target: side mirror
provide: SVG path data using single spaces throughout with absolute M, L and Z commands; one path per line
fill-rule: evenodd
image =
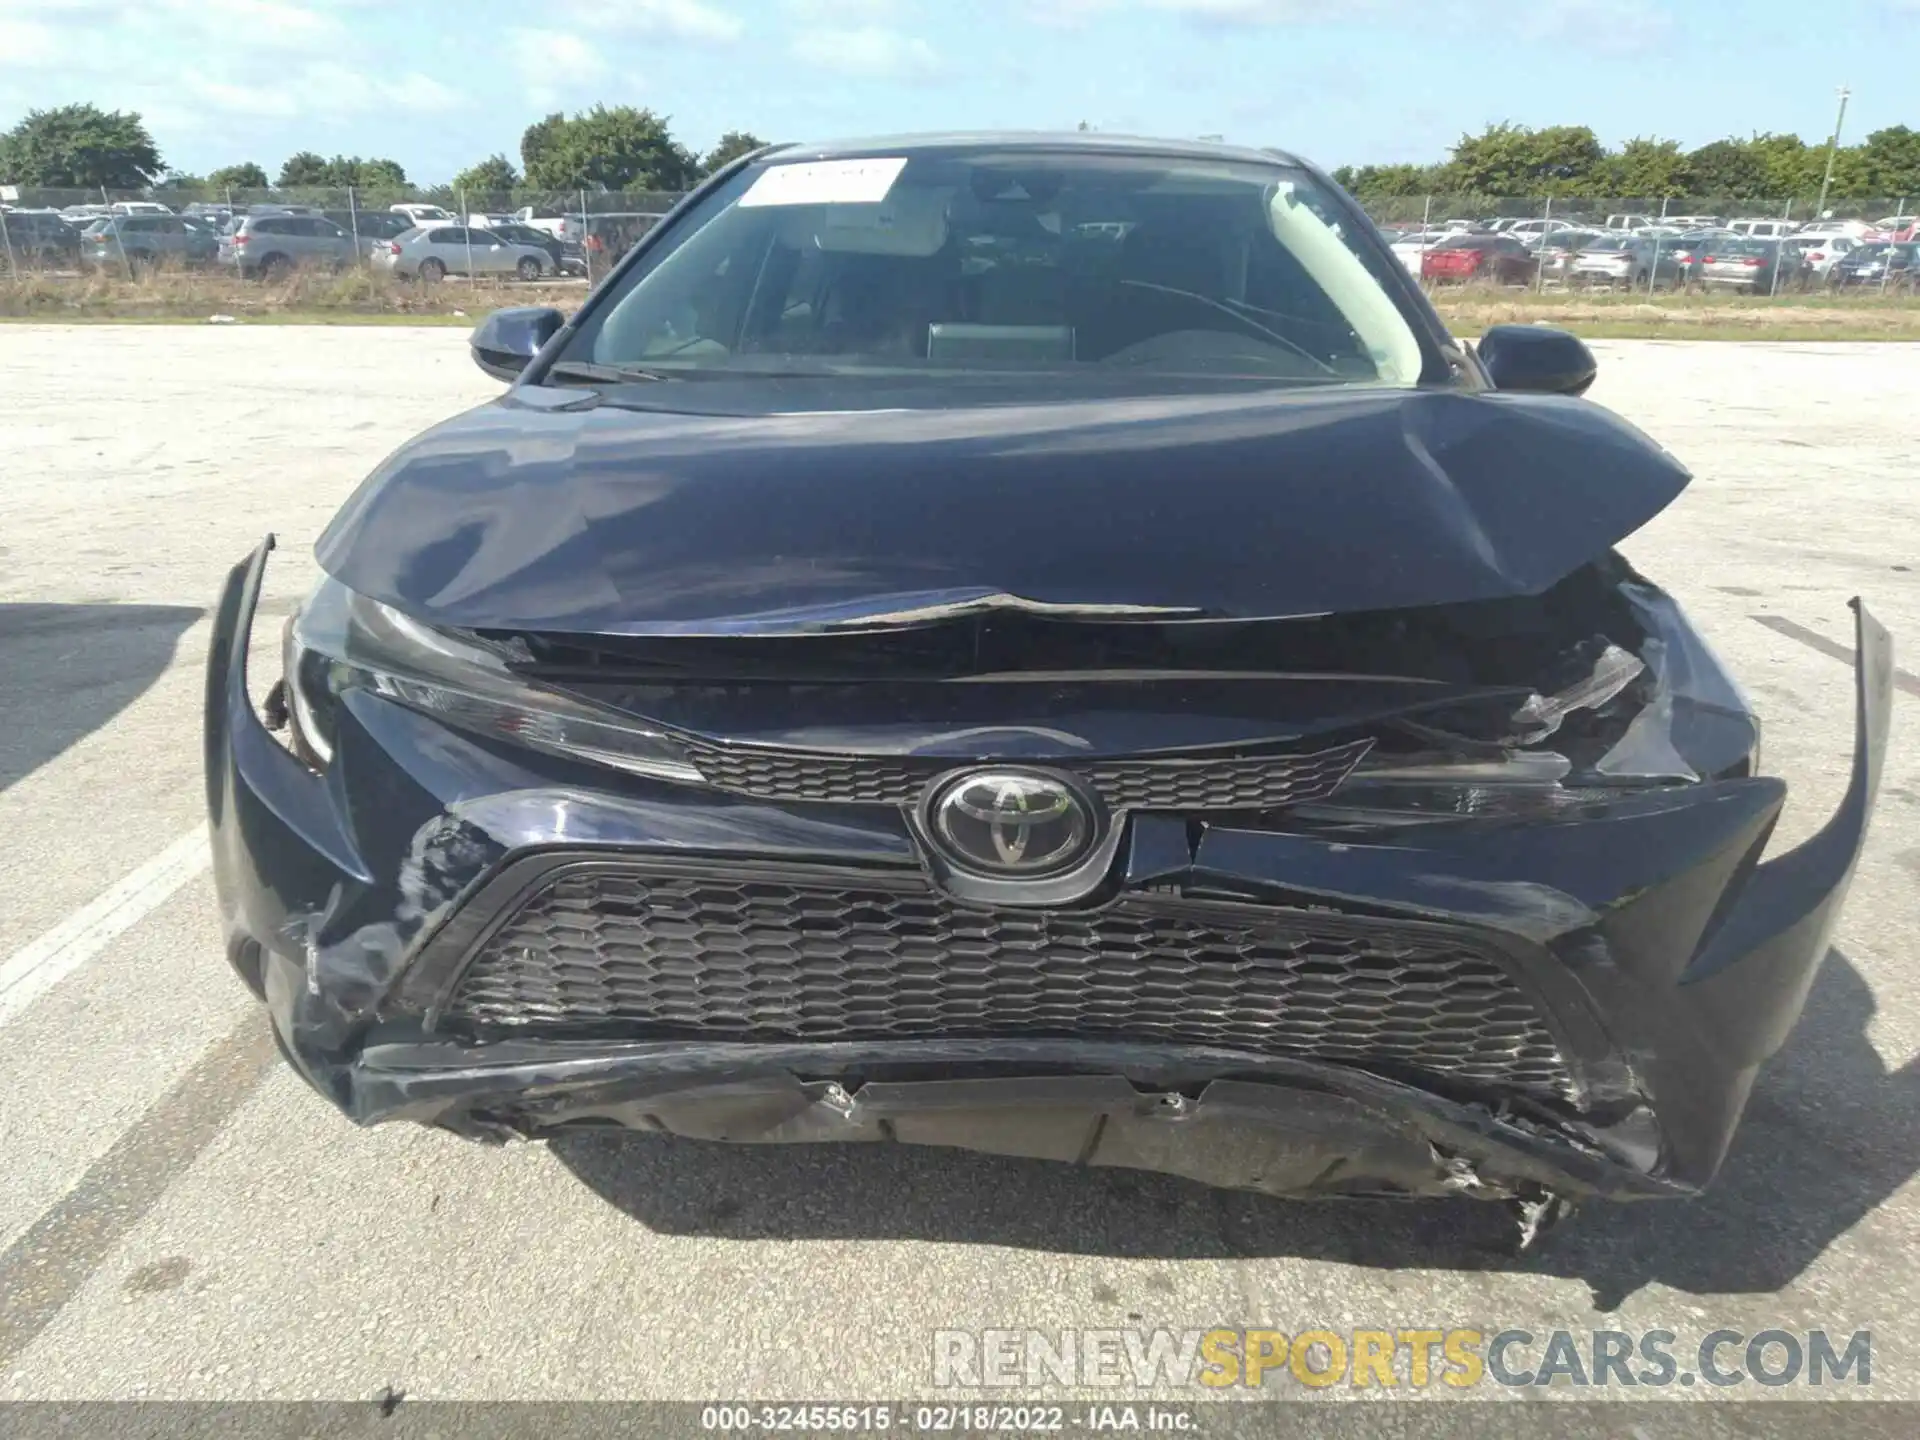
M 1581 339 L 1564 330 L 1541 326 L 1513 324 L 1492 326 L 1478 343 L 1477 352 L 1495 386 L 1502 390 L 1554 393 L 1576 396 L 1584 393 L 1593 383 L 1597 370 L 1596 359 Z
M 471 355 L 479 368 L 492 377 L 508 381 L 514 380 L 529 362 L 565 323 L 565 317 L 560 310 L 550 307 L 514 307 L 493 312 L 475 330 L 470 340 Z

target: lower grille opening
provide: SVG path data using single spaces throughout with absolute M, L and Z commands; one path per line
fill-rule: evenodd
M 1201 1046 L 1360 1065 L 1571 1099 L 1575 1085 L 1540 1013 L 1489 947 L 1438 927 L 1166 896 L 1125 897 L 1099 910 L 1067 911 L 964 905 L 934 890 L 919 874 L 803 876 L 786 867 L 758 873 L 733 866 L 712 872 L 597 863 L 563 870 L 520 902 L 478 947 L 441 1010 L 441 1024 L 469 1033 L 614 1034 L 629 1038 L 769 1042 L 1065 1038 Z

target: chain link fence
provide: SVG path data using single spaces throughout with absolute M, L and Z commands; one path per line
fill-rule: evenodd
M 373 243 L 389 240 L 413 223 L 432 222 L 469 229 L 532 229 L 557 242 L 585 271 L 589 281 L 597 280 L 677 203 L 683 192 L 651 191 L 600 192 L 517 189 L 510 192 L 467 193 L 451 187 L 215 189 L 204 187 L 129 191 L 20 187 L 0 215 L 1 262 L 9 269 L 57 268 L 78 258 L 68 234 L 51 230 L 36 216 L 55 211 L 74 233 L 100 217 L 167 210 L 219 232 L 248 214 L 288 213 L 320 215 L 352 237 L 354 253 L 364 257 Z
M 243 215 L 288 210 L 320 215 L 353 237 L 353 253 L 365 259 L 376 245 L 418 221 L 490 230 L 530 228 L 558 243 L 554 269 L 596 281 L 680 200 L 681 191 L 515 191 L 467 194 L 452 187 L 215 189 L 203 187 L 132 191 L 20 188 L 0 218 L 0 261 L 8 272 L 59 270 L 80 260 L 73 241 L 79 227 L 100 216 L 159 205 L 217 231 Z M 1816 199 L 1804 196 L 1757 199 L 1710 195 L 1585 198 L 1447 193 L 1361 199 L 1373 221 L 1403 243 L 1403 256 L 1446 228 L 1511 229 L 1517 222 L 1534 222 L 1517 232 L 1537 241 L 1543 231 L 1587 230 L 1621 232 L 1652 226 L 1656 245 L 1677 231 L 1742 222 L 1761 238 L 1791 234 L 1815 218 L 1856 222 L 1903 243 L 1920 240 L 1920 196 L 1830 197 L 1816 218 Z M 1557 281 L 1551 258 L 1529 275 L 1536 289 Z M 1903 267 L 1896 287 L 1911 291 L 1920 265 Z M 1879 279 L 1883 293 L 1896 268 L 1889 261 Z M 61 212 L 66 228 L 48 224 L 46 211 Z M 1804 275 L 1787 290 L 1805 291 L 1810 277 Z M 1657 255 L 1647 285 L 1662 273 Z M 1408 262 L 1418 275 L 1418 256 Z M 476 273 L 469 255 L 468 279 Z

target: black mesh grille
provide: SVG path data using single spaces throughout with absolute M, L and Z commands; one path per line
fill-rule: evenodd
M 1277 808 L 1321 799 L 1333 792 L 1372 746 L 1364 740 L 1312 753 L 1233 758 L 1049 760 L 1046 766 L 1079 776 L 1112 809 L 1208 810 Z M 858 803 L 913 804 L 934 776 L 960 767 L 952 758 L 843 756 L 797 751 L 726 747 L 693 741 L 686 746 L 696 767 L 717 788 L 766 799 Z
M 758 1041 L 1074 1037 L 1201 1045 L 1394 1067 L 1566 1096 L 1572 1083 L 1540 1015 L 1494 956 L 1460 935 L 1375 921 L 1170 898 L 1127 899 L 1093 912 L 964 906 L 930 889 L 918 875 L 857 878 L 648 873 L 612 866 L 568 870 L 528 898 L 480 947 L 442 1012 L 449 1022 L 469 1028 L 612 1029 L 634 1037 Z

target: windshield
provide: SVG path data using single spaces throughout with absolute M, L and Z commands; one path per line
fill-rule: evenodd
M 1411 323 L 1388 292 L 1384 260 L 1342 230 L 1342 208 L 1303 172 L 1278 165 L 1075 152 L 941 150 L 894 158 L 756 164 L 740 172 L 683 219 L 585 322 L 562 360 L 644 368 L 657 375 L 1033 374 L 1218 376 L 1287 382 L 1416 384 L 1424 356 Z

